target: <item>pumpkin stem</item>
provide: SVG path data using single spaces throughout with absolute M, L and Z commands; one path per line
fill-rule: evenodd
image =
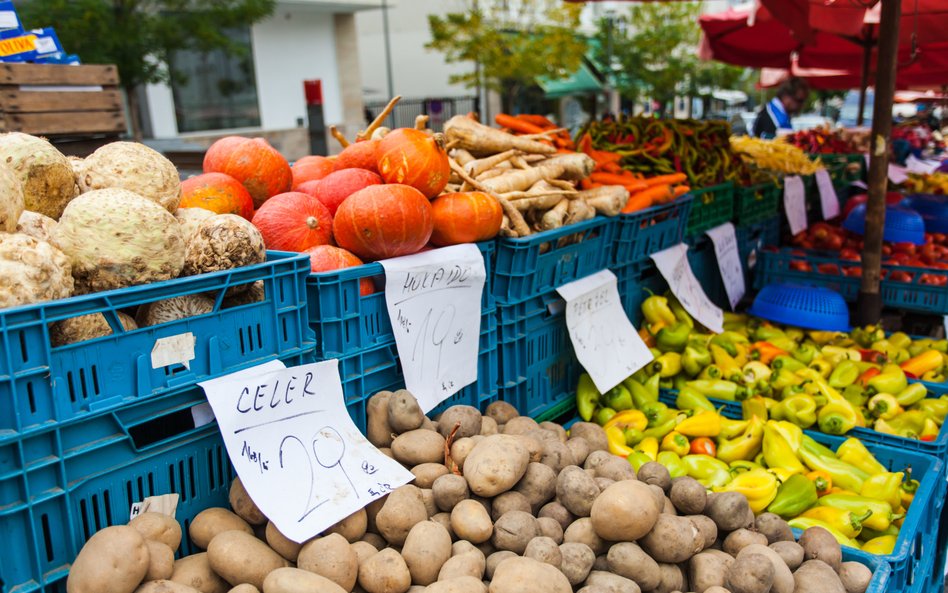
M 415 130 L 426 131 L 427 129 L 427 124 L 429 120 L 429 116 L 424 114 L 416 116 L 415 123 Z
M 350 143 L 348 141 L 342 133 L 337 129 L 335 125 L 330 125 L 330 133 L 341 145 L 344 148 L 348 147 Z
M 307 217 L 306 222 L 307 226 L 311 229 L 315 229 L 319 227 L 319 222 L 315 217 L 311 216 Z
M 380 126 L 393 110 L 396 104 L 400 101 L 401 96 L 397 96 L 393 97 L 383 110 L 369 125 L 366 129 L 357 134 L 357 141 L 371 137 L 374 131 Z
M 442 133 L 438 132 L 431 135 L 437 147 L 442 150 L 446 151 L 446 136 Z

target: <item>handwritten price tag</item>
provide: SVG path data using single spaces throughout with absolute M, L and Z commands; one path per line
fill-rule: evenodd
M 903 183 L 908 179 L 907 170 L 906 168 L 889 162 L 888 167 L 888 179 L 894 184 L 899 185 Z
M 839 215 L 840 211 L 839 200 L 831 178 L 827 170 L 821 169 L 816 172 L 815 176 L 820 196 L 821 204 L 821 208 L 824 220 L 828 220 L 834 218 Z
M 346 410 L 336 359 L 323 362 L 267 372 L 242 372 L 239 377 L 227 376 L 200 383 L 214 411 L 231 461 L 252 499 L 284 535 L 296 542 L 304 542 L 361 508 L 414 478 L 412 474 L 370 444 L 355 426 Z
M 426 412 L 477 379 L 477 361 L 480 339 L 481 299 L 486 277 L 482 255 L 475 245 L 465 244 L 429 251 L 414 255 L 380 261 L 386 273 L 386 303 L 393 328 L 406 386 L 418 400 L 421 407 Z
M 667 282 L 672 292 L 678 299 L 687 312 L 708 329 L 716 333 L 723 333 L 723 311 L 709 300 L 693 272 L 687 257 L 688 245 L 681 243 L 659 252 L 651 254 L 652 259 Z
M 784 178 L 784 206 L 792 235 L 804 231 L 808 228 L 805 197 L 805 190 L 803 180 L 798 176 L 789 176 Z
M 730 306 L 733 311 L 746 291 L 743 265 L 738 248 L 735 228 L 733 224 L 729 222 L 708 230 L 706 233 L 712 240 L 721 277 L 727 293 Z
M 653 360 L 653 356 L 624 312 L 619 299 L 616 276 L 608 269 L 559 287 L 557 291 L 566 301 L 566 324 L 577 358 L 590 375 L 597 388 L 604 393 Z

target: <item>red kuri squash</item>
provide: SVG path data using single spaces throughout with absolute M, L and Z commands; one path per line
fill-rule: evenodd
M 376 153 L 379 142 L 378 140 L 367 140 L 352 143 L 341 152 L 339 153 L 334 161 L 334 170 L 338 171 L 345 169 L 354 168 L 365 169 L 373 172 L 378 173 Z
M 341 203 L 349 196 L 359 190 L 369 186 L 381 184 L 382 180 L 377 174 L 367 170 L 355 169 L 346 169 L 334 172 L 318 182 L 308 182 L 300 187 L 300 191 L 313 195 L 329 209 L 330 213 L 334 215 Z
M 332 239 L 332 217 L 328 210 L 318 200 L 307 194 L 299 192 L 288 192 L 271 197 L 257 210 L 251 222 L 260 230 L 268 249 L 297 252 L 302 252 L 314 246 L 329 244 Z
M 361 265 L 365 263 L 355 255 L 344 249 L 329 245 L 318 245 L 303 252 L 310 255 L 312 273 L 320 273 Z M 360 294 L 363 296 L 374 293 L 374 285 L 371 278 L 362 278 L 360 282 Z
M 407 185 L 390 184 L 369 186 L 350 195 L 340 206 L 335 216 L 333 226 L 334 236 L 338 245 L 352 252 L 365 260 L 383 259 L 416 253 L 428 242 L 433 229 L 431 204 L 421 192 Z
M 401 128 L 392 131 L 380 140 L 376 154 L 379 174 L 386 183 L 409 185 L 419 190 L 428 198 L 434 198 L 445 188 L 450 176 L 450 167 L 448 157 L 443 144 L 443 136 L 439 135 L 431 136 L 422 131 L 409 128 Z
M 201 208 L 220 214 L 236 214 L 248 220 L 252 218 L 254 211 L 254 205 L 251 196 L 240 182 L 226 174 L 220 173 L 205 173 L 187 179 L 181 183 L 182 198 L 178 208 Z
M 498 201 L 484 192 L 460 192 L 441 195 L 432 201 L 433 221 L 433 232 L 430 240 L 434 245 L 444 246 L 488 240 L 496 236 L 502 224 L 503 211 Z
M 305 156 L 294 162 L 291 167 L 292 177 L 292 187 L 293 191 L 297 191 L 299 185 L 305 182 L 322 179 L 334 170 L 333 161 L 323 156 Z
M 204 161 L 204 173 L 215 172 L 228 174 L 243 184 L 253 199 L 255 207 L 259 207 L 270 197 L 290 190 L 292 182 L 292 172 L 288 163 L 281 154 L 262 138 L 251 139 L 232 137 L 225 137 L 212 145 L 206 153 Z

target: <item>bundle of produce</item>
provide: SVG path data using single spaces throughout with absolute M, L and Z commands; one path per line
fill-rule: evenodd
M 887 337 L 879 328 L 860 329 L 848 334 L 781 327 L 756 318 L 726 312 L 724 333 L 715 335 L 703 332 L 672 296 L 651 295 L 642 304 L 643 328 L 639 331 L 657 359 L 638 375 L 660 376 L 660 384 L 668 388 L 693 390 L 707 397 L 739 402 L 762 395 L 769 417 L 839 436 L 858 426 L 906 438 L 933 440 L 938 434 L 948 412 L 948 396 L 932 398 L 923 384 L 908 380 L 944 381 L 948 360 L 948 341 L 914 340 L 900 332 Z
M 948 194 L 948 173 L 942 172 L 936 172 L 928 174 L 909 173 L 907 181 L 903 185 L 905 193 L 910 194 Z
M 183 535 L 177 520 L 157 513 L 142 513 L 126 526 L 107 527 L 90 538 L 73 563 L 66 586 L 70 593 L 192 593 L 228 590 L 241 593 L 364 592 L 371 593 L 502 593 L 583 591 L 745 593 L 777 592 L 863 593 L 873 574 L 863 563 L 843 562 L 840 544 L 827 529 L 810 526 L 796 543 L 789 525 L 774 513 L 755 517 L 747 498 L 738 490 L 709 494 L 703 485 L 688 476 L 672 480 L 669 471 L 657 463 L 642 465 L 637 473 L 626 459 L 610 455 L 605 430 L 594 424 L 580 421 L 568 431 L 559 425 L 523 417 L 506 402 L 491 403 L 484 416 L 474 407 L 453 406 L 434 420 L 424 417 L 410 392 L 377 393 L 368 404 L 368 438 L 412 471 L 416 478 L 309 540 L 298 544 L 286 538 L 260 510 L 237 479 L 230 488 L 231 509 L 213 508 L 202 511 L 188 525 L 188 537 L 205 552 L 173 559 Z
M 801 149 L 780 139 L 774 140 L 769 140 L 744 136 L 731 136 L 730 141 L 731 146 L 744 162 L 759 169 L 782 173 L 788 175 L 810 175 L 823 168 L 822 164 L 819 159 L 813 160 Z
M 766 405 L 759 395 L 744 401 L 743 420 L 731 420 L 720 415 L 710 401 L 696 389 L 684 387 L 678 392 L 674 408 L 659 401 L 658 373 L 641 382 L 633 375 L 605 394 L 598 393 L 589 375 L 582 375 L 577 386 L 577 408 L 581 417 L 604 426 L 611 453 L 627 458 L 638 472 L 651 461 L 665 466 L 672 478 L 688 476 L 715 492 L 741 492 L 760 521 L 772 521 L 771 513 L 789 521 L 789 526 L 802 529 L 814 526 L 826 528 L 840 544 L 879 554 L 891 554 L 904 516 L 920 483 L 911 477 L 911 468 L 889 473 L 856 437 L 845 440 L 835 452 L 817 443 L 792 422 L 768 419 Z
M 750 170 L 734 153 L 729 143 L 730 127 L 726 122 L 714 121 L 633 117 L 614 122 L 592 122 L 581 132 L 580 137 L 588 133 L 593 149 L 619 154 L 621 168 L 650 177 L 684 172 L 689 186 L 697 188 L 709 187 L 730 181 L 743 185 L 749 185 L 756 182 Z
M 859 152 L 854 144 L 839 130 L 832 130 L 826 127 L 818 127 L 789 134 L 780 138 L 785 142 L 797 147 L 807 153 L 815 154 L 851 154 Z

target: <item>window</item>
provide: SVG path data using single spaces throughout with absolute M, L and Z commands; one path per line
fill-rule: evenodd
M 172 87 L 178 131 L 189 132 L 260 126 L 260 116 L 256 85 L 250 32 L 249 27 L 230 31 L 229 35 L 233 41 L 245 47 L 246 51 L 235 54 L 229 54 L 221 50 L 202 52 L 189 50 L 174 52 L 171 58 L 171 65 L 179 80 L 173 80 Z

